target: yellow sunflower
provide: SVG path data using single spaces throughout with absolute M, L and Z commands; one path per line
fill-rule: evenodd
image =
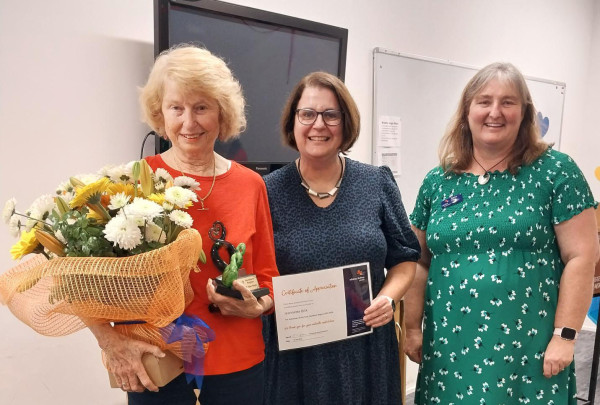
M 133 198 L 135 195 L 135 190 L 133 184 L 115 183 L 114 183 L 109 186 L 108 191 L 109 195 L 114 195 L 121 192 Z
M 165 194 L 163 193 L 152 193 L 146 198 L 162 206 L 165 200 Z
M 90 198 L 95 195 L 100 194 L 106 191 L 111 184 L 110 179 L 104 177 L 99 180 L 90 184 L 77 188 L 75 196 L 70 202 L 71 208 L 78 208 L 87 203 Z
M 98 223 L 105 223 L 108 221 L 103 216 L 94 210 L 92 206 L 90 206 L 91 210 L 87 213 L 86 217 L 91 219 L 95 219 Z
M 35 236 L 35 228 L 33 229 L 22 233 L 20 240 L 16 244 L 11 247 L 10 252 L 14 260 L 19 259 L 27 254 L 31 253 L 39 244 L 39 243 Z

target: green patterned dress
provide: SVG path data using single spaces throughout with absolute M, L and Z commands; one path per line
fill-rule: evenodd
M 542 376 L 544 351 L 552 335 L 560 279 L 564 266 L 560 258 L 554 227 L 596 204 L 584 176 L 571 158 L 563 153 L 549 149 L 531 165 L 522 167 L 516 177 L 507 172 L 494 172 L 486 185 L 480 185 L 473 174 L 445 174 L 439 167 L 429 172 L 423 181 L 411 220 L 416 227 L 426 231 L 427 244 L 432 254 L 425 295 L 424 318 L 423 359 L 419 372 L 415 404 L 552 404 L 557 405 L 576 404 L 575 368 L 573 363 L 561 373 L 549 379 Z M 443 201 L 454 196 L 451 203 Z

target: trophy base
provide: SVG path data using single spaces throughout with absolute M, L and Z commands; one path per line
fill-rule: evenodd
M 261 297 L 269 294 L 269 289 L 265 287 L 259 287 L 256 278 L 254 274 L 244 276 L 240 277 L 237 280 L 247 287 L 257 299 Z M 230 287 L 225 286 L 222 281 L 221 276 L 219 276 L 215 279 L 216 285 L 216 292 L 223 295 L 234 298 L 238 299 L 243 300 L 241 292 Z

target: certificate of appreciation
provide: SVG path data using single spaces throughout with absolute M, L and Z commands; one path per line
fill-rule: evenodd
M 274 303 L 279 347 L 280 351 L 301 348 L 360 336 L 372 332 L 371 328 L 365 325 L 363 318 L 365 309 L 370 305 L 372 298 L 369 263 L 360 263 L 328 269 L 282 276 L 273 278 Z

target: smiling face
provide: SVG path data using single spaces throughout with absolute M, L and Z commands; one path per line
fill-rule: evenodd
M 212 152 L 220 130 L 219 107 L 216 101 L 198 94 L 186 94 L 180 90 L 179 86 L 168 78 L 165 82 L 161 109 L 164 119 L 164 131 L 174 148 L 191 157 Z
M 474 148 L 483 148 L 499 150 L 507 150 L 511 148 L 517 138 L 521 122 L 523 118 L 523 105 L 517 89 L 510 83 L 495 78 L 491 80 L 483 88 L 472 100 L 469 108 L 468 121 L 472 136 Z
M 310 125 L 305 125 L 300 123 L 296 114 L 294 122 L 294 138 L 299 151 L 302 158 L 337 158 L 338 153 L 342 142 L 343 118 L 340 124 L 333 126 L 329 126 L 324 123 L 321 113 L 319 114 L 315 122 Z M 341 110 L 334 92 L 329 89 L 321 87 L 306 87 L 303 92 L 299 100 L 296 108 L 301 109 L 308 108 L 320 112 L 327 110 Z

